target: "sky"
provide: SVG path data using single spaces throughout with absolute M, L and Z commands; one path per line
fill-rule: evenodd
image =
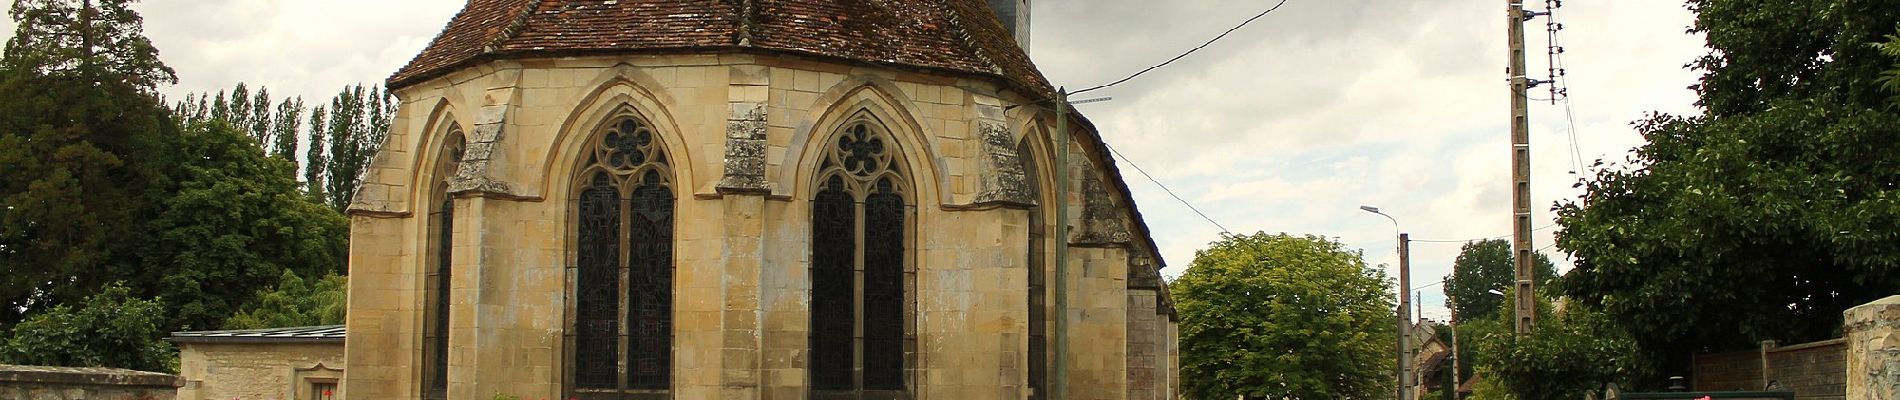
M 1366 260 L 1398 277 L 1394 223 L 1357 207 L 1378 206 L 1411 235 L 1412 286 L 1420 288 L 1422 316 L 1445 320 L 1444 295 L 1434 284 L 1447 274 L 1463 240 L 1507 235 L 1511 229 L 1505 6 L 1496 0 L 1290 0 L 1281 8 L 1199 52 L 1130 82 L 1079 97 L 1114 97 L 1109 101 L 1078 106 L 1127 159 L 1119 163 L 1168 266 L 1163 275 L 1178 277 L 1192 262 L 1195 251 L 1220 238 L 1222 230 L 1187 207 L 1188 203 L 1234 233 L 1266 232 L 1324 236 L 1363 251 Z M 314 104 L 349 84 L 377 84 L 418 53 L 465 2 L 460 0 L 146 0 L 136 6 L 163 60 L 178 72 L 180 84 L 162 89 L 169 97 L 225 89 L 238 82 L 268 86 L 276 99 L 295 94 Z M 1572 186 L 1593 160 L 1619 161 L 1643 140 L 1629 125 L 1649 112 L 1694 114 L 1692 84 L 1699 75 L 1681 66 L 1705 52 L 1701 37 L 1685 33 L 1693 17 L 1677 0 L 1573 0 L 1559 10 L 1571 107 L 1531 102 L 1534 226 L 1552 226 L 1551 204 L 1580 194 Z M 1052 82 L 1074 89 L 1111 82 L 1185 51 L 1275 4 L 1267 0 L 1033 0 L 1030 55 Z M 1544 19 L 1526 24 L 1532 77 L 1546 77 Z M 1555 226 L 1536 231 L 1534 248 L 1550 247 Z M 1144 170 L 1185 201 L 1179 201 L 1135 170 Z M 1546 248 L 1561 270 L 1569 268 L 1568 256 Z M 3 21 L 0 38 L 12 36 L 13 22 Z M 1549 98 L 1548 91 L 1533 90 L 1532 98 Z M 1527 6 L 1541 11 L 1545 3 L 1533 0 Z

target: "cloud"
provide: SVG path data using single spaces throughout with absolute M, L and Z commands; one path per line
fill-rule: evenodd
M 1116 97 L 1115 101 L 1082 106 L 1112 145 L 1221 224 L 1239 232 L 1285 232 L 1332 237 L 1363 251 L 1371 264 L 1397 265 L 1391 223 L 1355 209 L 1360 204 L 1377 205 L 1398 218 L 1403 229 L 1419 239 L 1456 240 L 1496 237 L 1511 231 L 1510 154 L 1503 9 L 1487 2 L 1416 2 L 1378 0 L 1354 2 L 1294 2 L 1200 53 L 1124 85 L 1082 95 Z M 1693 17 L 1676 2 L 1573 2 L 1561 11 L 1578 147 L 1584 162 L 1604 157 L 1615 159 L 1642 141 L 1627 125 L 1649 110 L 1692 114 L 1694 73 L 1680 66 L 1704 52 L 1700 38 L 1683 33 Z M 1159 3 L 1130 0 L 1036 3 L 1032 55 L 1054 82 L 1074 88 L 1109 82 L 1192 47 L 1269 5 L 1258 2 L 1210 1 Z M 1576 196 L 1569 120 L 1563 107 L 1533 103 L 1533 214 L 1536 228 L 1551 224 L 1550 203 Z M 1137 174 L 1127 176 L 1168 263 L 1167 275 L 1178 276 L 1191 263 L 1194 251 L 1219 238 L 1219 230 Z M 1458 243 L 1419 243 L 1412 245 L 1413 286 L 1424 286 L 1449 273 Z M 1535 75 L 1544 72 L 1542 22 L 1528 23 Z M 1425 291 L 1426 314 L 1443 316 L 1442 295 L 1435 287 Z M 1534 246 L 1548 246 L 1553 228 L 1535 234 Z
M 274 97 L 301 96 L 310 104 L 326 101 L 345 86 L 360 83 L 375 86 L 421 50 L 465 2 L 460 0 L 413 0 L 393 1 L 357 0 L 150 0 L 134 4 L 145 19 L 145 33 L 159 49 L 161 59 L 178 72 L 181 84 L 160 90 L 171 98 L 182 98 L 185 94 L 226 90 L 240 82 L 270 87 Z M 13 22 L 9 20 L 0 35 L 11 38 Z

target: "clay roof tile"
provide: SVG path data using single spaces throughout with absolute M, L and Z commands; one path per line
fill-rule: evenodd
M 915 67 L 999 78 L 1016 88 L 1047 96 L 1053 91 L 983 0 L 471 0 L 426 49 L 387 81 L 392 89 L 414 84 L 487 59 L 571 54 L 742 48 L 835 58 L 874 64 Z

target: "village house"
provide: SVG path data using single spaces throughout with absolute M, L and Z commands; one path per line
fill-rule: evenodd
M 1054 384 L 1056 359 L 1063 360 L 1070 399 L 1173 399 L 1178 389 L 1174 317 L 1157 249 L 1100 134 L 1077 113 L 1058 125 L 1054 88 L 1030 61 L 1028 0 L 470 0 L 430 45 L 386 82 L 402 106 L 351 207 L 350 289 L 342 394 L 351 399 L 867 399 L 1042 399 Z M 1054 309 L 1057 280 L 1067 282 L 1068 310 Z M 1067 336 L 1056 337 L 1056 322 L 1066 320 Z M 1056 162 L 1064 145 L 1070 161 Z M 1067 276 L 1054 274 L 1065 258 Z
M 305 327 L 172 333 L 169 340 L 178 346 L 180 355 L 179 372 L 185 383 L 176 391 L 178 400 L 332 400 L 341 398 L 338 389 L 341 378 L 346 334 L 343 325 Z

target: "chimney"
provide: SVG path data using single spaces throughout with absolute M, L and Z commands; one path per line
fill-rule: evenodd
M 989 4 L 1000 18 L 1003 25 L 1014 38 L 1019 46 L 1026 52 L 1030 49 L 1030 0 L 988 0 Z

